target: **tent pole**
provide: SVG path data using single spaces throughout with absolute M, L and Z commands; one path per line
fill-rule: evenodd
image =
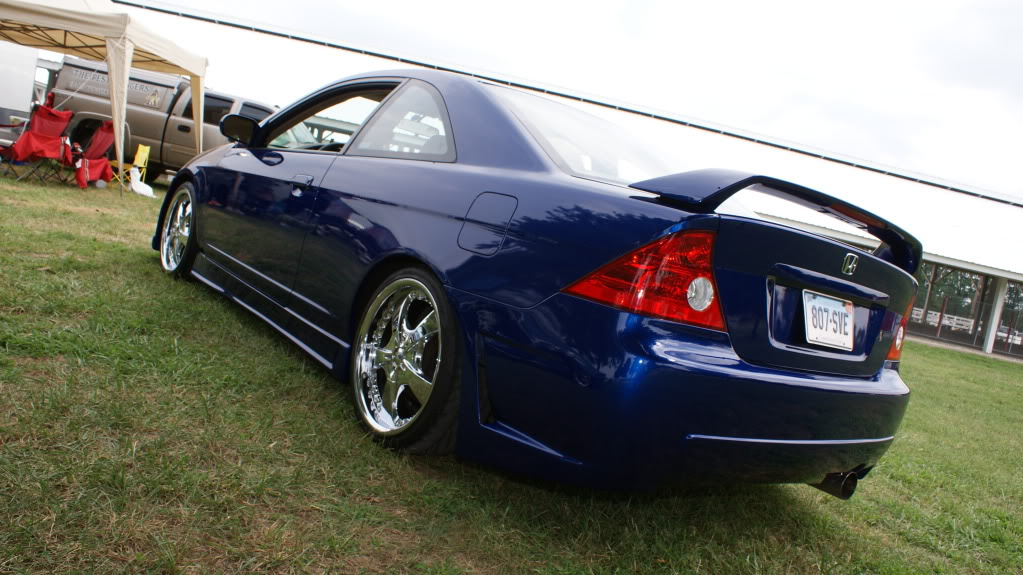
M 134 50 L 134 43 L 123 36 L 118 38 L 106 37 L 107 54 L 106 59 L 108 65 L 109 83 L 109 91 L 112 108 L 112 118 L 114 126 L 115 144 L 115 153 L 118 164 L 118 169 L 122 171 L 122 176 L 119 180 L 119 195 L 123 194 L 126 179 L 123 174 L 125 137 L 126 105 L 129 77 Z
M 193 127 L 196 149 L 196 155 L 201 154 L 203 150 L 204 112 L 204 82 L 202 76 L 191 75 L 191 99 L 193 123 Z

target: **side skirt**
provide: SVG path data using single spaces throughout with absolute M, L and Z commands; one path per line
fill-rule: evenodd
M 192 277 L 236 303 L 278 331 L 329 370 L 334 370 L 337 358 L 333 361 L 314 350 L 293 333 L 289 325 L 297 321 L 327 335 L 323 330 L 292 310 L 283 306 L 242 281 L 200 252 L 191 272 Z M 330 337 L 340 348 L 338 357 L 346 357 L 349 344 L 332 336 Z

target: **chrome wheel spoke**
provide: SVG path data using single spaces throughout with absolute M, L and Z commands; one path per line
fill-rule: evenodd
M 419 342 L 433 336 L 439 332 L 439 326 L 437 323 L 435 310 L 432 310 L 427 314 L 418 322 L 416 326 L 406 330 L 406 334 L 413 342 Z
M 421 370 L 423 367 L 423 358 L 427 351 L 427 346 L 439 335 L 439 326 L 436 319 L 436 311 L 430 311 L 416 326 L 406 332 L 407 336 L 408 361 L 417 369 Z
M 429 396 L 432 390 L 432 383 L 420 374 L 410 369 L 400 370 L 397 378 L 397 382 L 401 388 L 405 388 L 409 389 L 420 403 L 425 403 Z
M 180 224 L 185 218 L 186 201 L 180 201 L 177 207 L 176 220 L 180 227 Z
M 405 335 L 405 329 L 404 327 L 408 319 L 409 306 L 413 303 L 414 299 L 412 292 L 403 296 L 397 306 L 397 308 L 394 313 L 394 327 L 398 328 L 398 333 L 403 336 Z
M 389 364 L 392 360 L 393 350 L 385 348 L 377 348 L 374 353 L 373 363 L 376 365 Z
M 382 393 L 382 397 L 383 407 L 390 417 L 392 421 L 398 418 L 397 399 L 399 388 L 399 384 L 396 377 L 389 376 L 384 383 Z
M 179 209 L 179 215 L 176 227 L 177 232 L 182 236 L 186 237 L 188 236 L 191 218 L 191 203 L 186 201 L 182 203 Z

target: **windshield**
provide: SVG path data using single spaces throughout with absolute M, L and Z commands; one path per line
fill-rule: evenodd
M 573 107 L 532 94 L 491 84 L 484 84 L 498 95 L 557 164 L 571 174 L 586 178 L 622 184 L 629 184 L 679 171 L 671 168 L 671 162 L 659 157 L 650 145 L 615 124 Z

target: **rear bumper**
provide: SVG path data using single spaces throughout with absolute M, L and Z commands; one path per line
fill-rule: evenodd
M 649 487 L 682 481 L 818 482 L 828 473 L 873 467 L 891 444 L 908 403 L 909 391 L 895 369 L 884 369 L 870 379 L 797 372 L 748 364 L 736 355 L 725 334 L 632 315 L 561 294 L 530 310 L 511 309 L 457 294 L 469 317 L 482 318 L 473 347 L 476 384 L 468 384 L 463 397 L 474 403 L 465 409 L 459 451 L 464 456 L 535 476 L 615 488 Z
M 796 440 L 776 440 L 689 435 L 686 439 L 687 464 L 691 469 L 690 479 L 740 478 L 746 482 L 794 482 L 817 483 L 830 473 L 872 468 L 892 443 L 893 437 L 873 439 L 800 441 Z

